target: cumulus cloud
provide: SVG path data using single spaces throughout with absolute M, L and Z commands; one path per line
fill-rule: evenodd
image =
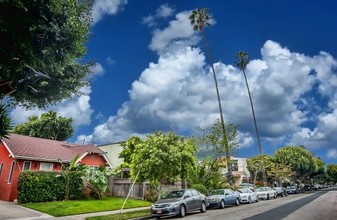
M 181 134 L 191 131 L 197 126 L 207 126 L 219 117 L 218 109 L 213 79 L 209 67 L 205 62 L 205 56 L 199 49 L 186 46 L 175 50 L 168 50 L 160 55 L 157 63 L 150 63 L 149 67 L 142 72 L 140 78 L 134 82 L 129 93 L 130 99 L 123 104 L 116 115 L 110 116 L 108 120 L 96 127 L 94 132 L 88 136 L 94 143 L 102 143 L 126 140 L 132 135 L 141 135 L 158 130 L 173 130 Z M 271 144 L 303 144 L 311 149 L 324 146 L 328 148 L 328 143 L 337 142 L 333 133 L 337 133 L 337 127 L 334 122 L 337 118 L 336 112 L 331 108 L 336 101 L 333 94 L 329 96 L 330 101 L 327 106 L 321 106 L 316 112 L 316 117 L 311 117 L 309 112 L 311 101 L 307 101 L 309 92 L 318 84 L 333 90 L 332 81 L 334 74 L 333 69 L 336 64 L 323 52 L 313 58 L 291 51 L 274 41 L 267 41 L 261 50 L 261 59 L 251 61 L 247 67 L 246 72 L 250 86 L 261 136 L 265 143 Z M 219 62 L 215 64 L 225 120 L 236 124 L 240 133 L 239 140 L 241 147 L 253 146 L 255 141 L 255 134 L 249 101 L 243 77 L 237 68 Z M 325 90 L 317 91 L 322 95 L 326 95 Z M 314 126 L 305 125 L 309 122 L 314 124 Z M 313 70 L 318 74 L 312 74 Z
M 72 118 L 72 125 L 76 128 L 80 127 L 78 126 L 89 125 L 91 122 L 91 116 L 94 111 L 91 107 L 89 102 L 90 100 L 91 86 L 85 86 L 80 89 L 81 95 L 76 97 L 71 98 L 53 106 L 50 106 L 43 110 L 35 108 L 27 110 L 19 105 L 10 112 L 10 116 L 12 119 L 14 125 L 20 124 L 26 122 L 30 116 L 36 115 L 38 116 L 51 110 L 56 112 L 63 117 Z M 89 79 L 93 79 L 98 76 L 102 76 L 105 71 L 100 63 L 96 63 L 91 70 L 92 74 L 90 75 Z
M 190 11 L 187 11 L 176 14 L 175 19 L 170 22 L 168 27 L 162 30 L 158 29 L 154 30 L 152 39 L 149 48 L 154 51 L 160 54 L 166 49 L 172 49 L 173 45 L 177 45 L 180 47 L 183 45 L 194 45 L 197 41 L 192 27 L 188 18 L 190 14 Z
M 113 58 L 112 60 L 112 56 L 111 58 L 110 56 L 106 58 L 106 60 L 107 64 L 112 66 L 116 64 L 116 62 Z
M 95 0 L 92 11 L 92 15 L 93 21 L 92 25 L 94 25 L 98 22 L 106 15 L 116 15 L 119 10 L 123 10 L 123 7 L 129 2 L 126 0 Z
M 91 79 L 95 79 L 98 76 L 103 76 L 105 72 L 104 68 L 103 67 L 100 63 L 95 63 L 95 65 L 91 67 L 91 72 L 92 72 L 89 78 Z
M 163 4 L 165 5 L 162 5 L 157 9 L 155 14 L 153 15 L 151 14 L 143 18 L 142 21 L 145 24 L 149 27 L 152 27 L 157 25 L 157 20 L 163 18 L 165 19 L 169 17 L 173 14 L 175 10 L 168 6 L 170 5 L 166 4 Z
M 330 159 L 337 159 L 337 150 L 335 149 L 330 149 L 329 151 L 328 149 L 327 157 Z
M 90 99 L 91 87 L 85 87 L 81 89 L 82 95 L 65 101 L 57 105 L 49 107 L 44 110 L 38 109 L 30 109 L 28 110 L 19 106 L 15 108 L 11 111 L 10 116 L 12 118 L 14 125 L 26 122 L 30 116 L 35 115 L 39 116 L 42 114 L 52 110 L 56 112 L 63 117 L 72 118 L 73 122 L 73 126 L 76 128 L 83 125 L 89 125 L 91 122 L 91 114 L 94 112 L 91 108 L 89 103 Z
M 83 139 L 98 144 L 125 140 L 134 135 L 141 136 L 157 130 L 173 130 L 178 134 L 188 134 L 198 126 L 206 127 L 220 117 L 211 69 L 205 61 L 205 55 L 199 48 L 195 46 L 199 39 L 191 27 L 188 18 L 189 12 L 181 12 L 176 15 L 174 20 L 168 23 L 168 27 L 154 30 L 149 48 L 158 53 L 158 60 L 150 64 L 140 75 L 139 79 L 133 82 L 129 94 L 129 99 L 119 109 L 116 115 L 109 116 L 107 120 L 96 126 L 92 134 L 82 135 L 77 139 L 80 143 Z M 336 70 L 337 62 L 332 56 L 325 52 L 319 52 L 315 57 L 291 51 L 277 42 L 268 39 L 261 49 L 261 58 L 250 61 L 247 67 L 246 72 L 253 100 L 257 120 L 262 142 L 266 146 L 277 146 L 290 144 L 307 146 L 309 149 L 324 148 L 329 155 L 335 155 L 332 149 L 337 144 L 337 128 L 336 124 L 337 118 L 337 85 Z M 242 74 L 236 67 L 219 62 L 214 64 L 216 72 L 225 120 L 238 126 L 240 147 L 246 147 L 256 146 L 256 139 L 250 104 L 244 80 Z

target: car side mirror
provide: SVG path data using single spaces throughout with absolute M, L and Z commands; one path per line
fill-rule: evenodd
M 189 196 L 191 195 L 188 195 L 184 196 L 184 199 L 191 197 Z
M 229 193 L 225 193 L 225 196 L 229 195 Z

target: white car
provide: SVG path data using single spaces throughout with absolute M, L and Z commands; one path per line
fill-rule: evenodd
M 272 198 L 276 199 L 277 195 L 277 192 L 273 189 L 270 187 L 259 187 L 254 191 L 256 192 L 259 199 L 266 199 L 268 200 Z
M 257 193 L 255 192 L 251 189 L 247 187 L 245 188 L 240 188 L 236 190 L 236 194 L 237 192 L 240 196 L 240 202 L 243 203 L 247 203 L 258 202 L 259 200 L 257 196 Z

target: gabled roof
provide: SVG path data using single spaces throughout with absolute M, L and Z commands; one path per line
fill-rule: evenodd
M 15 134 L 10 134 L 8 137 L 1 140 L 9 152 L 11 157 L 15 159 L 25 159 L 41 161 L 58 162 L 59 158 L 63 162 L 70 162 L 75 156 L 79 155 L 80 157 L 84 156 L 89 153 L 93 153 L 104 154 L 104 152 L 100 149 L 94 145 L 83 145 L 73 144 L 65 142 L 52 140 L 33 137 Z

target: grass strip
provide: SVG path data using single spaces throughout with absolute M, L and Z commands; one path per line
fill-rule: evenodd
M 80 214 L 100 212 L 118 210 L 122 207 L 125 198 L 108 197 L 99 200 L 95 199 L 81 200 L 57 201 L 53 202 L 33 203 L 21 204 L 22 206 L 36 210 L 41 212 L 46 213 L 55 217 L 74 215 Z M 152 203 L 144 200 L 129 199 L 126 203 L 124 209 L 142 207 L 151 206 Z
M 88 217 L 87 216 L 86 220 L 123 220 L 135 218 L 150 216 L 151 215 L 150 210 L 140 210 L 142 211 L 125 212 L 126 213 L 114 214 L 104 216 Z

